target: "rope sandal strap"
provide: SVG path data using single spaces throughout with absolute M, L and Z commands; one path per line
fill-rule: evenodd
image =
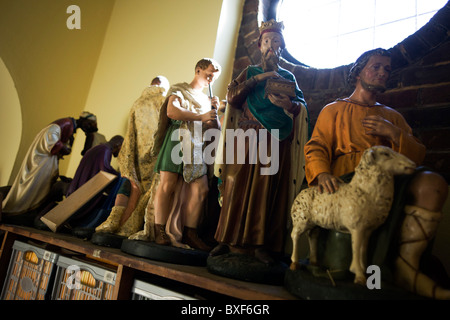
M 403 240 L 399 242 L 399 246 L 412 243 L 424 241 L 429 242 L 434 236 L 434 232 L 429 233 L 428 234 L 423 225 L 425 223 L 439 223 L 442 219 L 442 212 L 433 212 L 425 209 L 412 206 L 405 206 L 405 215 L 413 218 L 420 230 L 421 234 L 416 238 L 408 240 Z M 412 265 L 399 253 L 399 258 L 415 272 L 414 276 L 413 287 L 413 293 L 417 293 L 417 280 L 421 272 Z M 436 282 L 432 289 L 432 295 L 435 299 L 436 290 L 438 286 Z
M 399 258 L 415 272 L 414 277 L 412 289 L 414 289 L 411 291 L 415 294 L 417 294 L 417 280 L 420 274 L 422 274 L 420 271 L 413 266 L 401 255 L 399 255 Z M 433 284 L 432 293 L 432 298 L 435 299 L 436 297 L 436 292 L 438 285 L 439 284 L 435 283 Z
M 399 242 L 399 245 L 407 244 L 416 242 L 425 241 L 429 242 L 434 236 L 434 233 L 428 234 L 423 226 L 423 223 L 439 223 L 442 219 L 442 212 L 433 212 L 422 208 L 418 208 L 413 206 L 405 206 L 405 215 L 413 218 L 416 223 L 419 227 L 421 231 L 423 238 L 412 239 L 408 240 L 403 240 Z M 418 214 L 419 211 L 424 214 Z

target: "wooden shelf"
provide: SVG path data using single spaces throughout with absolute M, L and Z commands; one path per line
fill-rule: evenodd
M 117 267 L 116 287 L 114 297 L 119 300 L 129 299 L 133 282 L 133 277 L 136 270 L 168 279 L 234 298 L 246 300 L 290 300 L 298 299 L 281 286 L 267 285 L 236 280 L 219 276 L 209 273 L 205 267 L 190 266 L 173 264 L 138 257 L 127 254 L 118 249 L 99 246 L 85 240 L 66 234 L 49 232 L 27 227 L 22 227 L 2 224 L 0 229 L 5 231 L 0 257 L 0 283 L 2 287 L 5 278 L 14 240 L 20 240 L 24 238 L 36 240 L 61 248 L 92 257 Z

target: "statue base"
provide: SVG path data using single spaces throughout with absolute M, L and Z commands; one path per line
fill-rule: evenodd
M 116 248 L 121 248 L 122 244 L 122 243 L 126 238 L 127 237 L 116 235 L 117 234 L 107 233 L 106 233 L 97 232 L 93 233 L 90 241 L 94 244 L 101 246 Z
M 192 249 L 188 249 L 171 246 L 159 245 L 154 242 L 137 240 L 131 240 L 127 239 L 122 242 L 121 250 L 126 253 L 136 256 L 144 258 L 177 264 L 197 266 L 205 266 L 208 255 L 208 253 L 203 251 Z
M 266 265 L 251 255 L 238 253 L 229 253 L 221 255 L 208 257 L 207 266 L 208 271 L 214 274 L 243 281 L 260 283 L 274 285 L 283 285 L 286 269 L 288 269 L 287 265 L 281 262 L 277 262 L 272 265 Z
M 368 287 L 353 283 L 353 280 L 332 280 L 332 278 L 319 277 L 315 276 L 302 265 L 301 269 L 293 270 L 287 269 L 285 277 L 285 287 L 287 291 L 302 299 L 309 300 L 410 300 L 423 300 L 424 298 L 404 290 L 389 283 L 381 281 L 380 285 L 381 289 L 369 289 Z
M 74 228 L 71 233 L 72 233 L 72 235 L 78 238 L 89 240 L 90 240 L 95 232 L 95 228 L 79 227 L 78 228 Z

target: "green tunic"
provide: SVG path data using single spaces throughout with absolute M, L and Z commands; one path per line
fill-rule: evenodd
M 172 120 L 168 128 L 166 133 L 165 138 L 161 147 L 155 167 L 155 172 L 166 171 L 181 174 L 183 174 L 183 163 L 177 164 L 173 162 L 171 155 L 173 148 L 177 146 L 181 141 L 171 141 L 172 134 L 175 130 L 180 128 L 181 121 Z M 181 150 L 180 152 L 180 157 L 182 157 Z

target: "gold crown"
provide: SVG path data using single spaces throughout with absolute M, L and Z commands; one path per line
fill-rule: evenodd
M 260 34 L 261 34 L 269 30 L 281 33 L 283 32 L 284 26 L 283 22 L 278 22 L 273 19 L 270 20 L 266 22 L 261 22 L 261 26 L 259 28 Z

